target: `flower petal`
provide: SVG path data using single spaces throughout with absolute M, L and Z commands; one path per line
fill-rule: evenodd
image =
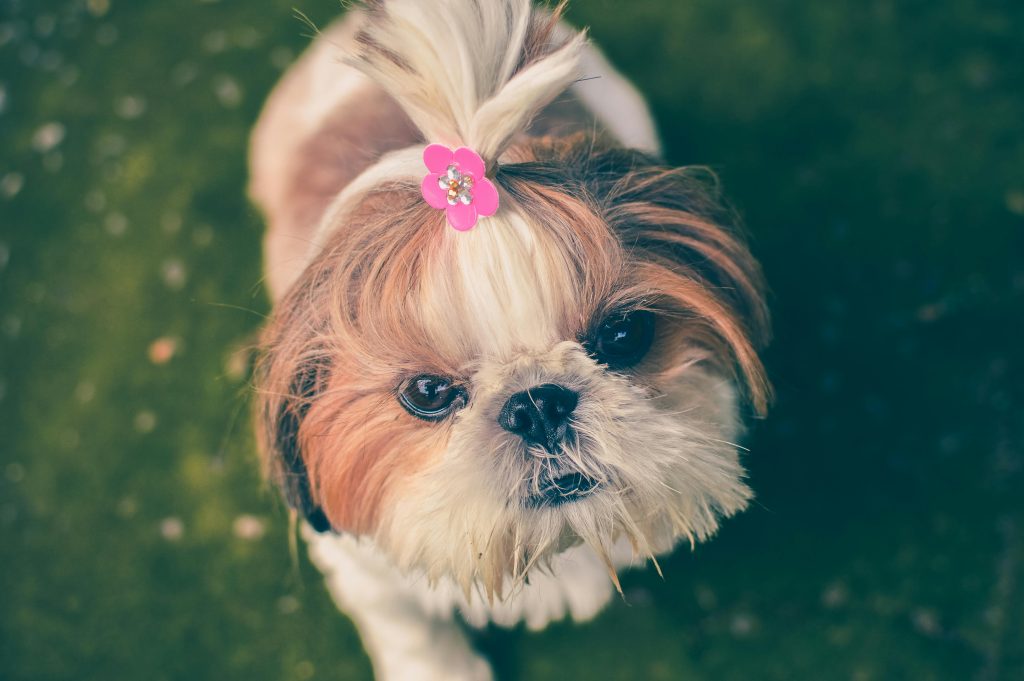
M 438 186 L 438 180 L 439 174 L 428 174 L 424 178 L 421 184 L 421 193 L 425 201 L 432 207 L 436 209 L 444 209 L 449 207 L 447 200 L 447 191 Z
M 485 164 L 479 155 L 474 151 L 466 147 L 459 147 L 453 154 L 455 162 L 459 165 L 460 170 L 465 173 L 469 173 L 477 179 L 483 178 L 485 174 Z
M 441 144 L 430 144 L 424 149 L 423 156 L 424 163 L 432 173 L 443 173 L 453 161 L 453 153 L 451 149 Z
M 498 192 L 494 184 L 486 178 L 482 178 L 477 181 L 473 191 L 474 202 L 480 216 L 490 216 L 495 214 L 499 205 L 499 197 Z
M 451 226 L 458 231 L 466 231 L 473 228 L 477 222 L 478 212 L 474 204 L 465 205 L 461 203 L 447 208 L 447 219 Z

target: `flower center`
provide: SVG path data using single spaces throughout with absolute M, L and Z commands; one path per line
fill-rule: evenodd
M 464 205 L 468 205 L 472 202 L 473 198 L 472 190 L 473 186 L 473 178 L 460 172 L 456 165 L 452 164 L 447 169 L 445 174 L 439 177 L 438 182 L 438 186 L 442 189 L 446 190 L 447 201 L 449 205 L 454 206 L 460 203 Z

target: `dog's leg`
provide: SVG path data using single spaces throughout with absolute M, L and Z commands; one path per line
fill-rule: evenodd
M 355 622 L 372 663 L 377 681 L 491 681 L 492 675 L 488 663 L 472 650 L 464 632 L 453 618 L 450 609 L 446 614 L 429 612 L 411 584 L 367 541 L 348 536 L 320 535 L 310 531 L 306 533 L 311 559 L 325 575 L 328 588 L 338 607 Z

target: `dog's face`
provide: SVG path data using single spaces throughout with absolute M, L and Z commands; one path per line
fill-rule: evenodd
M 695 542 L 714 532 L 719 518 L 741 510 L 749 496 L 734 444 L 738 429 L 737 389 L 760 411 L 768 393 L 755 349 L 767 333 L 759 271 L 742 242 L 728 228 L 711 192 L 690 172 L 665 170 L 640 153 L 601 148 L 598 141 L 582 137 L 525 141 L 513 147 L 494 179 L 501 189 L 503 209 L 468 233 L 453 232 L 440 214 L 422 204 L 416 185 L 395 183 L 365 197 L 277 308 L 265 336 L 265 356 L 258 376 L 266 453 L 293 506 L 319 525 L 370 536 L 404 568 L 424 570 L 430 578 L 449 576 L 467 587 L 476 580 L 498 596 L 537 563 L 582 540 L 606 557 L 613 542 L 625 536 L 641 558 L 666 551 L 681 537 Z

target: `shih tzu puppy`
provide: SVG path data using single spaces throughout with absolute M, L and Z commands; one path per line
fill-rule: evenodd
M 664 166 L 651 117 L 642 99 L 580 32 L 560 21 L 561 8 L 534 8 L 528 0 L 379 0 L 362 3 L 320 36 L 272 93 L 251 138 L 251 195 L 267 217 L 265 277 L 274 302 L 256 375 L 259 432 L 268 473 L 302 521 L 309 549 L 339 606 L 356 622 L 379 679 L 490 679 L 489 665 L 471 649 L 455 614 L 471 625 L 524 623 L 532 629 L 566 616 L 582 621 L 597 614 L 618 587 L 617 571 L 707 538 L 752 497 L 736 452 L 743 411 L 764 412 L 769 390 L 757 352 L 769 333 L 760 272 L 705 171 Z

